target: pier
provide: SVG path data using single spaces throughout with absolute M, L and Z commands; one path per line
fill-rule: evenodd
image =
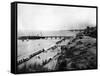
M 18 39 L 23 41 L 26 40 L 26 41 L 30 40 L 43 39 L 65 39 L 63 38 L 68 39 L 72 38 L 72 36 L 20 36 L 22 37 L 18 37 Z

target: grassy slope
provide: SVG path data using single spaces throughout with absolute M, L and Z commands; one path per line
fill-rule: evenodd
M 58 58 L 58 70 L 72 70 L 87 69 L 93 69 L 97 68 L 96 52 L 96 33 L 95 35 L 96 31 L 95 28 L 93 29 L 94 28 L 90 29 L 88 27 L 88 32 L 86 28 L 85 31 L 76 35 L 76 37 L 71 40 L 68 44 L 69 45 L 63 46 L 61 47 L 62 51 L 62 55 Z

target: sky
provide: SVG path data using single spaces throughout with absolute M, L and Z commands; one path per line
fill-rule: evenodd
M 41 5 L 25 4 L 18 4 L 18 30 L 27 31 L 49 31 L 62 30 L 77 29 L 81 29 L 86 27 L 87 25 L 87 24 L 91 26 L 96 26 L 96 9 L 94 8 L 88 8 L 78 7 L 74 7 L 58 6 L 45 5 Z

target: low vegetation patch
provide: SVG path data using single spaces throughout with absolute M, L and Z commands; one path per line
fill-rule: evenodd
M 58 70 L 73 70 L 88 69 L 93 69 L 97 68 L 96 52 L 96 27 L 88 27 L 83 31 L 85 32 L 78 33 L 75 38 L 72 39 L 68 44 L 69 45 L 62 46 L 61 49 L 62 53 L 60 57 L 58 59 Z

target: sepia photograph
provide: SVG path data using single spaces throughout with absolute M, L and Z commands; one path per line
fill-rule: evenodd
M 31 73 L 46 72 L 65 71 L 80 70 L 97 69 L 97 17 L 97 9 L 96 7 L 80 6 L 68 5 L 60 6 L 62 5 L 46 4 L 38 4 L 18 3 L 17 6 L 17 72 L 20 73 Z

